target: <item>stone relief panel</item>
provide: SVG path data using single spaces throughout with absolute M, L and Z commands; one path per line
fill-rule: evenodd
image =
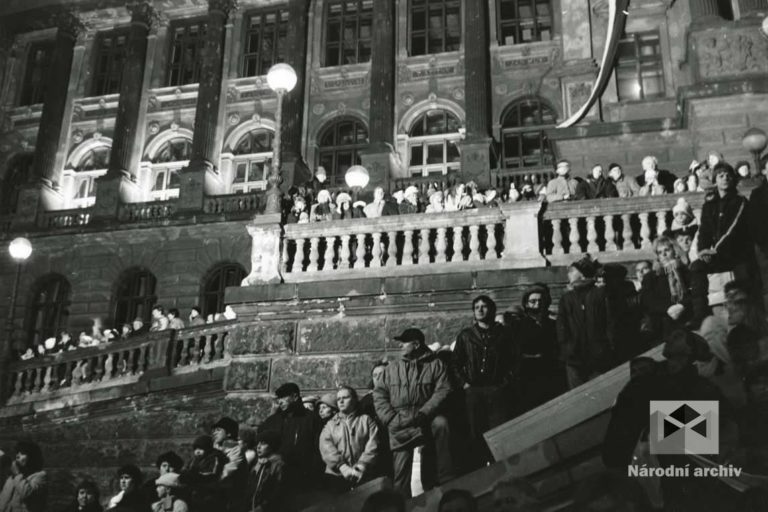
M 760 36 L 759 31 L 753 27 L 734 30 L 709 30 L 693 34 L 693 45 L 697 63 L 698 78 L 705 80 L 710 80 L 747 74 L 768 73 L 768 39 Z

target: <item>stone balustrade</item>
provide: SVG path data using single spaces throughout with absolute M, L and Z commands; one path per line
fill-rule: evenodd
M 84 226 L 89 224 L 91 217 L 91 208 L 75 208 L 77 209 L 62 210 L 44 211 L 39 213 L 37 221 L 38 227 L 44 229 L 52 229 L 69 227 Z
M 236 321 L 231 321 L 178 330 L 172 344 L 172 349 L 169 355 L 172 369 L 196 369 L 200 367 L 207 366 L 225 361 L 226 354 L 228 353 L 227 346 L 229 334 L 237 325 Z
M 585 253 L 600 257 L 600 261 L 630 261 L 652 257 L 652 242 L 672 225 L 672 209 L 679 198 L 684 196 L 692 208 L 697 220 L 700 216 L 705 194 L 699 193 L 690 194 L 623 198 L 550 203 L 544 206 L 540 231 L 543 250 L 548 260 L 554 264 L 565 264 L 579 258 Z
M 136 203 L 127 203 L 121 204 L 118 215 L 118 219 L 122 222 L 135 222 L 158 221 L 166 219 L 172 216 L 176 210 L 176 200 L 170 200 L 166 201 L 159 201 Z
M 512 170 L 501 169 L 495 172 L 493 176 L 493 184 L 496 189 L 503 193 L 509 190 L 511 184 L 514 183 L 518 191 L 521 190 L 524 182 L 529 182 L 535 187 L 545 185 L 551 179 L 555 177 L 555 174 L 550 167 L 540 169 Z
M 203 209 L 205 213 L 212 214 L 249 213 L 254 213 L 263 211 L 264 205 L 264 192 L 253 192 L 245 194 L 234 194 L 211 196 L 207 196 L 204 201 L 204 205 Z

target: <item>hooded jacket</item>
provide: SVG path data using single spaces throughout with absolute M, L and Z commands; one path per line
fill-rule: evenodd
M 344 464 L 357 469 L 363 473 L 363 478 L 367 479 L 377 466 L 379 455 L 378 437 L 379 431 L 375 421 L 369 416 L 365 414 L 344 414 L 339 412 L 327 422 L 320 436 L 319 446 L 321 455 L 326 467 L 325 472 L 336 476 L 341 476 L 339 469 Z
M 557 319 L 557 329 L 561 360 L 569 365 L 582 367 L 589 371 L 606 371 L 611 362 L 612 344 L 608 333 L 609 323 L 606 298 L 604 288 L 597 288 L 592 279 L 584 279 L 574 283 L 573 288 L 562 295 L 559 304 Z
M 417 424 L 417 413 L 431 420 L 437 414 L 451 391 L 446 367 L 429 348 L 422 346 L 417 351 L 386 367 L 380 384 L 374 388 L 374 404 L 378 416 L 389 432 L 391 450 L 409 448 L 422 439 L 421 425 Z

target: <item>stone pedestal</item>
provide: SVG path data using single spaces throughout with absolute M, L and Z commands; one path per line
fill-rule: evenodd
M 177 204 L 177 209 L 179 212 L 188 211 L 202 211 L 206 188 L 206 183 L 208 179 L 216 181 L 219 178 L 210 162 L 199 161 L 193 161 L 179 173 L 180 183 L 179 198 Z
M 461 170 L 462 180 L 466 182 L 471 180 L 475 181 L 481 190 L 490 186 L 491 182 L 490 167 L 490 161 L 492 138 L 482 138 L 468 139 L 461 142 Z
M 251 260 L 251 270 L 248 276 L 242 281 L 242 286 L 251 286 L 282 282 L 280 271 L 281 261 L 281 243 L 282 227 L 280 223 L 280 213 L 276 214 L 266 214 L 257 216 L 247 228 L 248 232 L 252 239 Z
M 361 164 L 368 170 L 370 179 L 366 190 L 372 190 L 378 186 L 383 187 L 385 191 L 389 191 L 390 183 L 390 179 L 392 175 L 391 162 L 393 157 L 392 150 L 384 144 L 376 145 L 371 144 L 367 149 L 360 152 Z
M 96 184 L 97 193 L 96 200 L 91 212 L 91 216 L 93 220 L 100 219 L 113 219 L 117 218 L 120 205 L 122 203 L 134 202 L 138 200 L 139 188 L 127 172 L 113 172 L 97 179 Z
M 505 228 L 505 246 L 502 258 L 510 263 L 511 268 L 526 268 L 541 267 L 546 265 L 546 260 L 540 251 L 539 234 L 539 214 L 542 204 L 533 201 L 503 204 L 500 207 L 506 219 Z

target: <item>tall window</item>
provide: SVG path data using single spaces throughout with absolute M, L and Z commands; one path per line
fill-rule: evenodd
M 285 60 L 285 41 L 287 34 L 288 12 L 284 10 L 276 10 L 265 12 L 255 13 L 249 16 L 247 20 L 243 59 L 242 76 L 248 76 L 265 75 L 271 66 Z
M 233 151 L 235 172 L 232 188 L 232 193 L 244 193 L 254 190 L 266 190 L 266 164 L 272 157 L 273 132 L 265 129 L 257 129 L 251 131 L 240 139 Z
M 167 86 L 179 86 L 199 82 L 202 59 L 202 51 L 205 43 L 206 25 L 202 22 L 173 26 L 171 40 L 171 53 Z
M 130 322 L 137 318 L 141 318 L 146 322 L 150 321 L 151 309 L 157 300 L 155 292 L 156 286 L 156 277 L 146 269 L 136 268 L 123 273 L 116 287 L 114 320 L 117 326 Z
M 446 174 L 450 171 L 458 170 L 460 165 L 460 155 L 457 145 L 460 135 L 459 131 L 460 122 L 453 114 L 444 110 L 430 110 L 418 118 L 411 128 L 409 135 L 409 152 L 410 158 L 409 169 L 412 176 L 426 176 L 432 174 Z
M 665 91 L 663 65 L 659 35 L 659 31 L 648 31 L 629 34 L 619 42 L 616 72 L 618 96 L 620 101 L 649 99 L 664 96 Z
M 368 134 L 366 126 L 360 120 L 347 118 L 332 123 L 324 129 L 319 138 L 319 162 L 325 169 L 329 179 L 329 183 L 333 186 L 344 184 L 344 175 L 347 169 L 353 165 L 361 163 L 359 151 L 368 145 Z
M 373 0 L 332 0 L 327 4 L 326 21 L 325 48 L 325 66 L 335 66 L 368 62 L 371 58 L 372 37 L 371 33 L 372 25 Z
M 191 141 L 184 137 L 177 137 L 165 143 L 160 149 L 152 161 L 152 182 L 150 193 L 152 200 L 167 200 L 173 198 L 177 198 L 179 194 L 180 183 L 178 174 L 181 169 L 188 164 L 191 152 Z
M 497 19 L 498 25 L 499 43 L 503 45 L 510 45 L 540 41 L 549 41 L 552 36 L 552 9 L 550 0 L 497 0 L 497 8 L 498 14 Z
M 21 98 L 21 105 L 30 105 L 42 103 L 44 99 L 44 91 L 47 81 L 54 48 L 54 41 L 47 41 L 38 43 L 32 44 L 29 51 L 26 68 L 23 92 Z
M 203 316 L 223 312 L 225 304 L 224 299 L 225 289 L 230 286 L 239 286 L 247 274 L 245 270 L 240 264 L 234 263 L 223 263 L 216 266 L 207 273 L 203 283 L 201 298 L 202 312 Z
M 70 292 L 70 286 L 67 280 L 59 275 L 49 275 L 40 280 L 34 289 L 28 319 L 28 338 L 31 346 L 36 346 L 42 343 L 45 339 L 56 336 L 59 331 L 66 328 L 69 314 Z
M 410 25 L 409 29 L 410 49 L 410 54 L 414 56 L 439 53 L 459 50 L 461 41 L 461 0 L 410 0 Z
M 551 166 L 553 162 L 553 153 L 544 129 L 555 127 L 556 112 L 537 98 L 532 98 L 517 102 L 508 107 L 502 118 L 502 150 L 503 168 L 512 169 Z
M 9 163 L 4 177 L 0 185 L 0 214 L 7 214 L 14 213 L 17 209 L 20 191 L 31 175 L 31 170 L 33 158 L 33 153 L 27 153 L 14 156 Z
M 102 34 L 99 36 L 95 50 L 96 56 L 96 64 L 93 83 L 93 95 L 97 96 L 109 94 L 118 93 L 119 91 L 123 68 L 125 64 L 126 50 L 127 34 L 123 32 L 112 32 Z
M 71 173 L 72 183 L 72 194 L 71 207 L 78 208 L 83 208 L 92 206 L 95 202 L 96 192 L 96 179 L 106 173 L 108 165 L 110 152 L 110 147 L 105 145 L 90 150 L 83 156 L 75 170 Z M 63 178 L 70 178 L 70 173 L 65 170 Z

